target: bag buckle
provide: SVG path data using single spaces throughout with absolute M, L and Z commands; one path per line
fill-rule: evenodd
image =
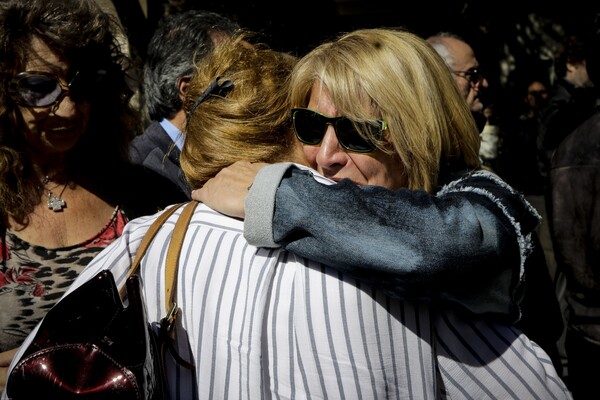
M 172 328 L 178 312 L 177 303 L 173 302 L 165 317 L 162 319 L 166 322 L 166 326 L 164 327 L 165 331 L 166 332 L 170 332 Z
M 176 341 L 173 328 L 179 310 L 176 303 L 174 301 L 164 318 L 162 318 L 159 324 L 160 328 L 160 337 L 163 345 L 166 345 L 169 351 L 177 363 L 188 369 L 194 370 L 195 366 L 193 362 L 189 362 L 181 357 L 178 353 L 175 346 Z

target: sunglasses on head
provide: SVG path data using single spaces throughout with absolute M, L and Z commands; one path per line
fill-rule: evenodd
M 89 100 L 93 96 L 95 91 L 95 87 L 106 73 L 103 69 L 90 74 L 81 74 L 78 70 L 74 75 L 72 79 L 65 85 L 58 77 L 49 72 L 31 71 L 22 72 L 16 75 L 9 83 L 9 94 L 19 106 L 30 107 L 48 107 L 60 102 L 68 94 L 74 102 L 78 103 Z
M 315 111 L 304 108 L 293 108 L 292 112 L 293 126 L 297 137 L 300 142 L 310 145 L 317 145 L 321 143 L 327 130 L 328 125 L 333 126 L 335 133 L 340 144 L 343 148 L 351 152 L 366 153 L 373 152 L 377 147 L 369 140 L 360 135 L 359 131 L 376 138 L 380 138 L 382 133 L 387 127 L 386 123 L 381 120 L 376 120 L 365 122 L 355 122 L 346 117 L 328 117 Z

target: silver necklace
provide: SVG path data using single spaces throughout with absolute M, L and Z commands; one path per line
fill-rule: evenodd
M 47 204 L 48 208 L 55 212 L 59 212 L 63 210 L 66 206 L 66 202 L 62 198 L 68 184 L 68 180 L 64 185 L 60 193 L 56 195 L 49 189 L 45 186 L 49 181 L 50 177 L 46 175 L 42 181 L 44 188 L 47 193 L 48 197 Z

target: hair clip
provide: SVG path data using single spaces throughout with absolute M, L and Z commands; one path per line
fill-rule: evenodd
M 190 110 L 188 114 L 188 118 L 194 113 L 198 106 L 210 96 L 212 95 L 217 96 L 225 96 L 233 87 L 233 82 L 230 80 L 226 80 L 219 84 L 218 81 L 221 77 L 217 77 L 208 87 L 198 98 Z

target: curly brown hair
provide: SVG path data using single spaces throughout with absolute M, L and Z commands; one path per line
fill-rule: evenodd
M 9 96 L 8 87 L 11 78 L 22 71 L 27 62 L 34 38 L 40 40 L 54 52 L 64 58 L 72 70 L 95 72 L 101 70 L 105 73 L 101 83 L 94 85 L 93 90 L 90 127 L 67 157 L 67 169 L 71 175 L 90 177 L 102 170 L 105 175 L 107 166 L 118 170 L 120 164 L 127 161 L 127 150 L 130 140 L 138 127 L 138 114 L 130 102 L 133 92 L 127 82 L 127 73 L 131 65 L 120 47 L 116 36 L 120 28 L 119 23 L 101 9 L 94 0 L 9 0 L 0 2 L 0 72 L 3 78 L 0 88 L 0 208 L 5 216 L 10 216 L 19 221 L 25 221 L 27 216 L 40 201 L 38 178 L 34 174 L 31 162 L 24 154 L 24 139 L 20 132 L 22 125 L 19 108 L 13 99 Z

